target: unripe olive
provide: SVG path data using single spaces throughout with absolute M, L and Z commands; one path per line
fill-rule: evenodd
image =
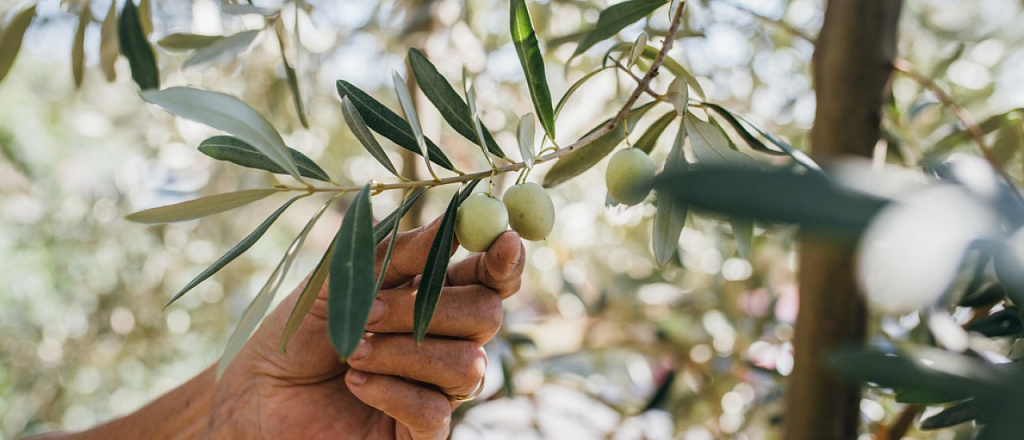
M 629 148 L 618 151 L 611 157 L 606 170 L 606 184 L 610 197 L 621 204 L 634 205 L 643 201 L 651 190 L 655 171 L 653 162 L 643 151 L 636 148 Z
M 502 201 L 491 195 L 483 193 L 477 193 L 468 197 L 462 204 L 457 213 L 455 229 L 457 239 L 464 248 L 473 252 L 482 252 L 487 250 L 490 246 L 508 227 L 508 213 Z
M 555 219 L 555 212 L 553 204 L 545 189 L 536 183 L 529 182 L 521 184 L 514 185 L 507 190 L 503 197 L 503 201 L 508 211 L 510 225 L 522 238 L 533 241 L 545 239 L 553 228 Z

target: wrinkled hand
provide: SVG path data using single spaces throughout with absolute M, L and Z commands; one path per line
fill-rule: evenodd
M 513 232 L 504 232 L 485 254 L 477 254 L 448 268 L 448 278 L 425 340 L 417 347 L 412 336 L 413 306 L 420 274 L 440 222 L 436 221 L 426 227 L 399 234 L 383 288 L 371 311 L 365 339 L 346 364 L 340 364 L 327 336 L 327 293 L 325 288 L 282 355 L 277 349 L 281 333 L 301 288 L 292 293 L 265 321 L 225 372 L 214 393 L 213 412 L 231 428 L 233 438 L 260 439 L 446 439 L 452 411 L 459 405 L 447 396 L 472 394 L 482 379 L 487 360 L 482 346 L 496 334 L 502 320 L 501 301 L 519 290 L 525 252 L 520 238 Z M 377 248 L 379 270 L 387 241 Z

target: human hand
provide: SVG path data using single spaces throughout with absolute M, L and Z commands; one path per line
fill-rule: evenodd
M 365 339 L 346 364 L 340 364 L 327 336 L 327 293 L 325 288 L 289 343 L 287 354 L 278 352 L 278 341 L 301 287 L 294 292 L 271 313 L 224 373 L 214 392 L 212 410 L 219 428 L 210 432 L 230 432 L 233 438 L 260 439 L 307 439 L 332 438 L 443 440 L 449 434 L 451 413 L 460 404 L 449 397 L 472 394 L 482 380 L 487 360 L 482 346 L 496 334 L 502 319 L 501 301 L 519 290 L 525 251 L 518 234 L 506 231 L 486 253 L 473 255 L 449 268 L 448 278 L 425 339 L 417 346 L 412 337 L 413 307 L 419 277 L 440 222 L 436 221 L 423 228 L 399 234 L 383 287 L 371 311 Z M 378 245 L 378 271 L 388 242 Z

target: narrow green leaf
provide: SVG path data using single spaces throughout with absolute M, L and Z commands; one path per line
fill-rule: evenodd
M 620 124 L 613 130 L 589 144 L 580 147 L 576 150 L 563 156 L 553 165 L 545 176 L 542 186 L 550 188 L 581 174 L 595 165 L 602 159 L 614 150 L 622 141 L 626 135 L 625 125 L 632 127 L 638 118 L 652 108 L 655 101 L 633 109 L 624 124 Z M 606 120 L 596 127 L 600 128 L 610 122 Z
M 456 193 L 450 201 L 428 254 L 427 259 L 418 287 L 414 307 L 414 319 L 413 330 L 414 340 L 419 344 L 425 337 L 435 309 L 440 298 L 447 273 L 448 264 L 451 257 L 454 235 L 456 214 L 458 209 L 460 193 Z
M 976 400 L 968 400 L 956 404 L 949 407 L 936 414 L 921 421 L 920 426 L 921 430 L 932 430 L 950 427 L 956 425 L 966 422 L 978 419 L 984 412 Z
M 185 51 L 201 49 L 226 38 L 221 35 L 205 35 L 186 33 L 175 33 L 166 36 L 157 42 L 158 45 L 167 50 L 176 51 Z
M 932 149 L 937 153 L 948 152 L 960 144 L 966 142 L 970 141 L 972 137 L 969 131 L 965 129 L 959 129 L 944 137 L 935 143 Z M 978 124 L 979 128 L 984 135 L 990 134 L 1004 125 L 1007 117 L 1019 112 L 1024 111 L 1024 108 L 1016 108 L 1006 112 L 990 116 Z
M 80 87 L 84 78 L 84 52 L 85 32 L 91 20 L 90 8 L 86 2 L 82 7 L 72 46 L 71 59 L 73 79 L 76 88 Z
M 728 139 L 719 127 L 701 120 L 691 114 L 687 114 L 684 118 L 686 129 L 690 137 L 690 142 L 695 157 L 703 166 L 730 166 L 739 168 L 756 169 L 760 168 L 760 163 L 751 157 L 732 148 Z
M 992 149 L 1000 164 L 1005 166 L 1009 162 L 1019 153 L 1024 145 L 1024 124 L 1019 116 L 1015 113 L 1007 116 L 1005 121 L 1005 125 L 998 129 L 992 144 Z
M 656 212 L 653 224 L 652 244 L 655 258 L 659 266 L 664 266 L 671 261 L 678 248 L 679 238 L 685 223 L 688 209 L 688 205 L 679 201 L 672 197 L 663 197 L 659 194 L 656 204 Z M 673 173 L 686 172 L 689 165 L 686 160 L 683 150 L 686 134 L 684 126 L 680 127 L 664 167 L 663 173 Z M 669 114 L 674 116 L 674 112 Z
M 597 43 L 615 35 L 627 26 L 645 17 L 658 8 L 668 3 L 668 0 L 631 0 L 613 5 L 602 11 L 595 28 L 587 34 L 578 46 L 572 56 L 578 56 Z
M 309 129 L 310 127 L 298 80 L 298 73 L 289 60 L 289 56 L 286 49 L 286 31 L 285 26 L 282 20 L 275 20 L 275 31 L 282 62 L 291 94 L 296 113 L 303 128 Z M 295 36 L 298 40 L 298 27 L 295 30 Z
M 370 186 L 368 183 L 356 196 L 348 210 L 334 241 L 334 251 L 329 262 L 329 292 L 327 325 L 331 342 L 337 354 L 343 359 L 349 356 L 358 345 L 364 333 L 371 306 L 375 298 L 375 245 L 373 241 L 372 207 L 370 197 Z
M 374 295 L 376 295 L 380 292 L 390 264 L 394 248 L 397 241 L 397 237 L 400 227 L 400 222 L 395 221 L 392 228 L 390 238 L 377 278 L 374 289 Z M 405 205 L 405 201 L 411 193 L 408 193 L 403 196 L 403 202 L 399 209 L 402 209 Z
M 416 141 L 417 151 L 422 157 L 426 149 L 425 138 L 422 132 L 422 127 L 419 121 L 418 112 L 405 80 L 398 72 L 393 70 L 392 75 L 393 82 L 398 99 L 406 120 L 411 130 Z
M 348 97 L 359 112 L 369 128 L 387 138 L 399 146 L 413 152 L 421 154 L 414 135 L 408 123 L 398 115 L 372 97 L 350 83 L 343 80 L 337 80 L 337 88 L 341 98 Z M 429 139 L 425 139 L 431 161 L 449 170 L 453 170 L 454 166 L 437 145 Z
M 286 209 L 303 195 L 294 197 L 282 205 L 255 229 L 231 249 L 219 258 L 210 266 L 204 270 L 169 300 L 166 306 L 168 306 L 200 283 L 216 273 L 226 265 L 245 252 L 261 238 L 270 227 L 283 213 Z
M 454 130 L 467 139 L 477 144 L 481 142 L 475 131 L 473 118 L 467 105 L 447 80 L 441 75 L 437 69 L 422 52 L 414 48 L 409 48 L 408 58 L 412 71 L 421 90 L 439 111 L 443 118 Z M 507 157 L 487 129 L 483 128 L 483 135 L 488 151 L 497 156 L 503 158 Z
M 133 79 L 143 91 L 160 88 L 159 73 L 154 52 L 147 39 L 135 5 L 132 0 L 127 0 L 124 5 L 119 23 L 119 43 L 122 54 L 128 59 Z
M 599 73 L 606 70 L 615 68 L 615 66 L 604 66 L 588 73 L 579 79 L 570 86 L 557 104 L 554 113 L 554 117 L 557 118 L 565 104 L 566 104 L 569 98 L 583 85 Z
M 706 95 L 702 87 L 697 79 L 691 73 L 675 60 L 666 56 L 663 60 L 663 66 L 669 70 L 673 74 L 684 79 L 689 86 L 694 90 L 702 101 L 706 99 Z M 640 56 L 649 60 L 653 60 L 660 50 L 652 46 L 647 46 Z M 616 48 L 623 51 L 628 46 L 628 42 Z
M 785 155 L 786 151 L 779 151 L 768 147 L 759 139 L 750 132 L 731 112 L 720 106 L 712 103 L 704 103 L 706 107 L 710 108 L 719 114 L 747 143 L 754 150 L 760 152 L 773 155 Z
M 112 82 L 116 80 L 116 62 L 119 55 L 118 24 L 116 5 L 117 1 L 111 1 L 107 14 L 102 23 L 101 29 L 100 58 L 100 66 L 108 82 Z
M 676 112 L 668 112 L 660 117 L 651 124 L 643 135 L 633 143 L 633 147 L 641 150 L 650 155 L 657 143 L 657 141 L 671 123 L 677 116 Z M 685 135 L 685 128 L 681 125 L 680 129 Z
M 301 182 L 300 173 L 281 136 L 269 121 L 249 105 L 235 97 L 223 93 L 184 87 L 172 87 L 162 90 L 141 92 L 142 98 L 148 102 L 161 106 L 166 110 L 181 117 L 203 123 L 232 135 L 253 146 L 291 175 Z
M 277 189 L 250 189 L 204 197 L 175 204 L 148 209 L 127 215 L 124 219 L 134 222 L 148 224 L 157 224 L 192 220 L 215 214 L 240 207 L 269 196 L 281 191 Z
M 36 7 L 34 4 L 13 16 L 13 17 L 0 32 L 0 82 L 8 74 L 20 50 L 23 38 L 35 15 Z
M 555 140 L 555 117 L 552 108 L 552 100 L 546 77 L 544 60 L 525 0 L 511 0 L 510 25 L 512 40 L 520 60 L 524 72 L 536 113 L 549 139 Z
M 535 117 L 533 113 L 528 113 L 521 118 L 517 130 L 517 138 L 521 155 L 525 164 L 528 169 L 532 169 L 535 161 L 537 157 L 534 144 L 535 140 Z
M 781 149 L 785 154 L 790 156 L 794 161 L 811 171 L 821 174 L 823 174 L 821 167 L 802 151 L 796 149 L 781 139 L 768 132 L 741 114 L 732 112 L 716 104 L 705 102 L 704 105 L 714 110 L 724 117 L 746 139 L 745 133 L 752 136 L 753 135 L 746 131 L 746 126 L 751 128 L 770 142 Z M 757 145 L 751 144 L 754 149 L 764 152 L 774 152 L 771 154 L 779 154 L 764 146 L 765 150 L 761 150 Z M 749 143 L 751 139 L 747 139 Z
M 230 59 L 248 48 L 259 34 L 262 30 L 250 30 L 237 33 L 215 41 L 204 47 L 198 50 L 183 64 L 183 68 L 201 69 Z
M 354 106 L 348 96 L 342 97 L 342 112 L 346 123 L 356 138 L 365 149 L 383 166 L 394 175 L 400 177 L 400 173 L 396 169 L 388 156 L 368 128 L 359 112 Z
M 233 136 L 219 135 L 206 139 L 200 143 L 198 150 L 211 158 L 230 162 L 244 167 L 263 170 L 278 174 L 288 174 L 283 168 L 253 146 Z M 329 175 L 309 157 L 300 152 L 289 147 L 288 151 L 302 176 L 325 182 L 331 182 Z
M 298 298 L 285 324 L 279 344 L 279 351 L 284 353 L 288 343 L 297 330 L 317 299 L 320 291 L 327 280 L 330 257 L 333 253 L 334 247 L 333 241 L 325 251 L 309 278 Z
M 852 191 L 839 186 L 829 179 L 818 174 L 798 174 L 788 170 L 776 169 L 761 171 L 728 167 L 703 167 L 682 173 L 666 173 L 656 178 L 654 187 L 659 191 L 659 197 L 672 197 L 693 207 L 734 215 L 752 217 L 756 219 L 800 224 L 812 228 L 820 228 L 831 231 L 859 233 L 871 219 L 888 201 Z
M 740 217 L 734 216 L 729 219 L 734 239 L 736 243 L 738 253 L 741 258 L 749 260 L 751 255 L 753 236 L 753 219 L 749 217 Z
M 295 238 L 272 273 L 263 287 L 246 309 L 228 341 L 218 364 L 217 377 L 220 378 L 226 368 L 245 344 L 265 315 L 285 278 L 298 252 L 314 226 L 328 207 L 338 197 L 331 197 L 311 218 Z

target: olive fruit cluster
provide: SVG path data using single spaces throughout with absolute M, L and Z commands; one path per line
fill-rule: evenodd
M 606 183 L 609 196 L 617 202 L 626 205 L 635 205 L 643 201 L 651 191 L 655 172 L 654 164 L 647 154 L 638 148 L 628 148 L 619 151 L 610 158 L 606 171 Z
M 471 252 L 484 252 L 509 226 L 525 239 L 534 241 L 546 238 L 554 226 L 555 214 L 553 203 L 545 190 L 536 183 L 529 182 L 515 185 L 508 189 L 501 200 L 489 194 L 483 193 L 473 194 L 464 201 L 457 213 L 455 229 L 457 239 L 462 246 Z

